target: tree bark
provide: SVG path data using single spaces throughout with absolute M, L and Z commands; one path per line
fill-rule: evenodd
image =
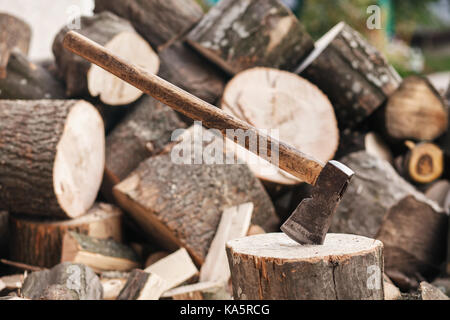
M 103 121 L 95 108 L 86 102 L 77 100 L 1 100 L 0 105 L 0 172 L 0 206 L 10 212 L 31 215 L 74 218 L 84 214 L 94 203 L 102 178 L 104 166 L 104 132 Z
M 383 279 L 383 244 L 379 241 L 359 236 L 340 234 L 328 234 L 323 246 L 305 246 L 299 245 L 281 233 L 260 235 L 229 241 L 226 248 L 231 272 L 234 299 L 239 300 L 367 300 L 384 300 Z
M 47 99 L 65 99 L 64 87 L 49 73 L 43 68 L 28 61 L 26 57 L 19 52 L 12 52 L 7 67 L 7 76 L 3 80 L 0 76 L 0 99 L 22 99 L 26 100 Z
M 53 45 L 53 49 L 60 76 L 66 82 L 66 94 L 70 97 L 77 97 L 85 95 L 98 96 L 103 103 L 110 105 L 125 105 L 134 102 L 142 95 L 141 91 L 119 79 L 101 68 L 74 54 L 64 48 L 63 43 L 64 36 L 70 29 L 66 25 L 56 36 Z M 115 53 L 146 69 L 150 73 L 157 74 L 159 67 L 159 58 L 145 40 L 138 35 L 129 22 L 109 12 L 105 12 L 91 17 L 81 17 L 80 22 L 82 28 L 76 31 Z
M 6 211 L 0 211 L 0 257 L 5 257 L 9 255 L 7 253 L 8 249 L 8 244 L 10 240 L 9 233 L 9 213 Z
M 166 282 L 158 276 L 138 269 L 134 269 L 130 274 L 128 278 L 127 282 L 116 300 L 158 300 L 164 291 L 167 286 Z
M 200 22 L 187 36 L 188 43 L 201 53 L 230 74 L 235 74 L 246 69 L 257 66 L 263 66 L 293 71 L 307 54 L 313 49 L 314 43 L 302 24 L 297 19 L 292 12 L 280 2 L 275 0 L 222 0 L 208 12 Z
M 110 11 L 132 22 L 135 29 L 155 48 L 159 49 L 173 42 L 190 30 L 203 16 L 203 11 L 199 5 L 193 0 L 124 0 L 120 1 L 100 0 L 95 0 L 95 12 Z
M 117 241 L 122 241 L 121 219 L 122 213 L 118 208 L 108 204 L 99 203 L 95 205 L 89 210 L 87 214 L 75 219 L 62 221 L 49 221 L 35 220 L 15 216 L 11 217 L 11 238 L 10 236 L 11 259 L 15 261 L 41 267 L 50 268 L 61 262 L 61 256 L 62 244 L 64 236 L 68 231 L 74 231 L 91 236 L 96 238 L 105 239 L 111 238 Z
M 4 79 L 7 75 L 7 67 L 11 53 L 16 50 L 27 56 L 31 39 L 31 28 L 26 22 L 14 16 L 4 13 L 0 13 L 0 79 Z
M 369 116 L 386 101 L 389 96 L 395 91 L 401 82 L 401 78 L 384 57 L 357 32 L 347 25 L 341 22 L 316 42 L 316 48 L 297 70 L 299 74 L 317 85 L 329 98 L 335 109 L 340 128 L 352 127 L 361 122 Z
M 255 207 L 252 222 L 261 226 L 266 230 L 273 230 L 277 222 L 273 206 L 260 181 L 256 179 L 246 165 L 232 164 L 194 164 L 195 153 L 189 155 L 192 140 L 187 137 L 187 141 L 175 146 L 169 154 L 153 157 L 140 164 L 140 166 L 123 181 L 114 188 L 114 195 L 119 204 L 131 214 L 136 221 L 140 224 L 150 237 L 167 250 L 175 250 L 180 246 L 185 247 L 199 267 L 203 262 L 217 228 L 223 208 L 253 201 Z M 188 163 L 180 163 L 178 157 L 181 150 L 188 156 Z M 217 138 L 208 145 L 210 150 L 215 148 L 223 138 Z M 206 130 L 200 129 L 203 137 L 206 137 Z M 215 151 L 220 155 L 222 150 L 219 146 Z

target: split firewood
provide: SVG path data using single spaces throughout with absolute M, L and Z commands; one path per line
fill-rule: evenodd
M 215 66 L 204 59 L 192 49 L 182 42 L 177 42 L 172 45 L 159 52 L 159 57 L 161 61 L 159 76 L 162 78 L 209 103 L 215 104 L 222 95 L 228 77 L 220 70 Z
M 440 290 L 445 294 L 448 296 L 450 296 L 450 278 L 448 277 L 444 278 L 438 278 L 434 280 L 431 284 Z
M 185 128 L 185 124 L 181 121 L 172 109 L 149 96 L 145 96 L 136 103 L 131 111 L 107 137 L 106 142 L 105 171 L 104 179 L 102 187 L 102 193 L 108 198 L 112 198 L 112 187 L 124 179 L 143 161 L 161 152 L 166 144 L 170 142 L 173 131 L 180 128 Z
M 175 252 L 160 260 L 146 268 L 144 271 L 152 274 L 156 275 L 165 281 L 165 286 L 163 292 L 178 286 L 198 275 L 198 270 L 194 264 L 187 251 L 183 247 Z
M 442 135 L 448 129 L 448 113 L 446 104 L 441 96 L 429 81 L 425 77 L 413 76 L 406 78 L 396 92 L 391 95 L 384 111 L 384 119 L 386 132 L 389 137 L 395 139 L 413 139 L 421 141 L 431 141 Z
M 7 66 L 12 52 L 16 50 L 27 56 L 31 39 L 31 28 L 26 22 L 14 16 L 4 13 L 0 13 L 0 79 L 4 79 L 7 75 Z
M 11 217 L 11 235 L 10 240 L 11 246 L 11 259 L 20 262 L 41 267 L 50 268 L 57 264 L 61 261 L 61 252 L 64 235 L 69 231 L 74 231 L 91 236 L 96 238 L 105 239 L 111 238 L 117 241 L 121 241 L 122 237 L 121 221 L 122 213 L 118 208 L 108 204 L 99 203 L 94 205 L 85 215 L 71 220 L 54 221 L 33 219 L 22 217 L 15 215 Z
M 416 144 L 411 141 L 407 141 L 405 145 L 410 149 L 407 155 L 403 159 L 404 163 L 403 165 L 404 169 L 403 171 L 412 182 L 423 184 L 430 183 L 440 178 L 444 171 L 444 153 L 438 146 L 432 143 L 422 143 Z
M 446 295 L 440 290 L 432 285 L 426 282 L 421 282 L 420 285 L 419 290 L 420 296 L 422 300 L 450 300 L 450 298 Z
M 222 98 L 221 106 L 223 110 L 249 123 L 255 127 L 268 130 L 269 135 L 273 134 L 273 129 L 278 130 L 279 140 L 289 143 L 303 152 L 325 163 L 333 158 L 339 143 L 339 133 L 333 107 L 326 96 L 314 85 L 295 74 L 280 70 L 265 68 L 253 68 L 237 74 L 227 85 Z M 281 184 L 297 184 L 301 182 L 296 178 L 250 152 L 239 145 L 235 145 L 238 157 L 245 159 L 250 168 L 258 178 Z
M 327 234 L 324 244 L 320 246 L 305 246 L 299 245 L 282 233 L 273 233 L 254 236 L 229 241 L 226 247 L 231 273 L 234 300 L 352 300 L 369 299 L 380 300 L 384 299 L 383 280 L 383 244 L 379 241 L 359 236 L 343 234 Z
M 26 299 L 15 296 L 6 296 L 4 297 L 0 297 L 0 300 L 29 300 L 31 299 Z
M 232 298 L 230 294 L 226 291 L 223 284 L 212 282 L 200 282 L 195 284 L 183 286 L 178 287 L 167 291 L 163 293 L 162 298 L 170 298 L 174 300 L 231 300 Z
M 93 205 L 102 181 L 104 166 L 104 148 L 105 142 L 103 121 L 97 110 L 90 104 L 81 100 L 1 100 L 0 105 L 0 181 L 0 209 L 31 215 L 74 218 L 86 213 Z
M 198 266 L 203 263 L 218 225 L 224 208 L 252 201 L 255 208 L 251 223 L 259 225 L 268 231 L 274 230 L 278 222 L 271 201 L 259 180 L 254 177 L 247 166 L 238 164 L 225 164 L 223 149 L 223 138 L 217 136 L 200 126 L 194 126 L 182 136 L 183 142 L 175 145 L 169 153 L 151 158 L 142 163 L 132 174 L 114 188 L 114 195 L 120 206 L 128 211 L 154 241 L 167 250 L 172 251 L 181 246 L 186 248 Z M 218 162 L 210 162 L 209 151 L 219 157 Z M 200 140 L 199 145 L 193 143 Z
M 230 74 L 235 74 L 246 69 L 257 66 L 263 66 L 293 71 L 303 58 L 310 53 L 314 46 L 313 40 L 292 12 L 279 1 L 275 0 L 251 0 L 247 1 L 233 0 L 222 0 L 210 10 L 188 35 L 187 40 L 190 45 Z
M 335 109 L 340 128 L 352 127 L 361 122 L 368 117 L 385 102 L 388 97 L 395 91 L 401 82 L 401 78 L 380 52 L 366 41 L 363 36 L 342 21 L 315 43 L 316 49 L 306 58 L 297 70 L 299 74 L 317 85 L 329 98 Z
M 125 285 L 118 297 L 117 300 L 158 300 L 162 294 L 166 289 L 168 285 L 165 280 L 158 276 L 158 275 L 141 270 L 136 269 L 131 272 Z
M 230 277 L 230 273 L 225 248 L 227 242 L 231 240 L 244 237 L 247 233 L 249 228 L 253 210 L 253 203 L 247 203 L 235 207 L 227 208 L 223 213 L 219 225 L 204 262 L 200 270 L 199 282 L 207 282 L 228 283 Z
M 61 255 L 61 262 L 68 262 L 81 263 L 92 268 L 95 272 L 108 271 L 127 271 L 139 267 L 139 259 L 135 252 L 130 248 L 120 243 L 110 239 L 98 239 L 71 231 L 69 231 L 64 235 Z
M 145 268 L 146 268 L 160 260 L 170 255 L 170 253 L 166 251 L 160 251 L 150 254 L 146 260 L 145 264 Z
M 61 300 L 100 300 L 103 296 L 103 288 L 100 280 L 93 270 L 86 266 L 81 264 L 75 264 L 66 262 L 58 265 L 49 270 L 34 272 L 28 275 L 25 279 L 22 288 L 23 297 L 30 299 Z
M 159 50 L 180 38 L 196 24 L 203 17 L 203 10 L 195 0 L 164 0 L 166 1 L 154 0 L 145 1 L 137 0 L 123 0 L 119 1 L 101 0 L 95 0 L 95 12 L 110 11 L 130 21 L 134 27 L 151 45 Z
M 61 78 L 65 80 L 67 96 L 74 97 L 89 94 L 94 97 L 99 96 L 102 102 L 109 105 L 125 105 L 136 101 L 143 93 L 139 90 L 84 59 L 63 48 L 63 38 L 70 28 L 66 26 L 57 35 L 53 44 L 53 52 L 55 56 Z M 159 58 L 145 40 L 137 34 L 129 22 L 109 12 L 105 12 L 91 17 L 80 17 L 81 29 L 76 31 L 102 45 L 118 55 L 133 62 L 143 68 L 150 73 L 157 74 L 159 67 Z
M 100 280 L 102 284 L 103 288 L 103 300 L 116 300 L 126 283 L 130 273 L 126 272 L 108 271 L 106 272 L 102 272 L 100 276 Z
M 0 280 L 4 285 L 4 289 L 9 291 L 13 291 L 22 288 L 22 286 L 24 279 L 24 274 L 13 274 L 15 275 L 10 275 L 1 277 Z
M 449 217 L 448 225 L 447 238 L 448 236 L 447 245 L 447 255 L 446 266 L 445 270 L 447 275 L 450 275 L 450 219 Z M 449 197 L 450 196 L 447 196 L 447 200 Z
M 396 287 L 386 274 L 383 274 L 384 295 L 384 300 L 400 300 L 401 298 L 401 294 L 400 290 Z
M 257 225 L 251 225 L 248 230 L 247 234 L 245 235 L 250 236 L 255 235 L 262 234 L 266 233 L 264 229 L 261 227 Z
M 42 67 L 31 62 L 23 55 L 19 52 L 12 52 L 7 67 L 7 76 L 3 80 L 0 76 L 0 99 L 22 99 L 26 100 L 45 99 L 64 99 L 65 97 L 64 88 L 61 83 Z
M 0 257 L 6 257 L 8 249 L 9 237 L 9 228 L 10 230 L 9 223 L 9 213 L 6 211 L 0 211 Z
M 426 190 L 425 195 L 430 199 L 434 201 L 439 204 L 442 208 L 448 212 L 450 208 L 450 207 L 446 206 L 446 200 L 450 192 L 450 182 L 447 180 L 439 180 L 434 183 Z

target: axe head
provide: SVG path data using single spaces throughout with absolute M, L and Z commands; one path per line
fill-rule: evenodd
M 337 208 L 342 197 L 345 192 L 350 181 L 354 174 L 354 172 L 346 166 L 339 162 L 330 160 L 322 170 L 312 191 L 311 197 L 302 201 L 293 213 L 283 225 L 280 229 L 292 239 L 301 244 L 314 244 L 319 245 L 323 244 L 326 234 L 331 224 L 333 215 Z

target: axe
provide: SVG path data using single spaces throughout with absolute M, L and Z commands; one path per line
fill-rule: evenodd
M 226 137 L 226 129 L 242 130 L 261 141 L 267 141 L 267 151 L 261 154 L 259 148 L 250 148 L 250 142 L 244 139 L 245 148 L 272 163 L 271 151 L 278 151 L 278 164 L 280 168 L 304 181 L 314 186 L 311 197 L 303 200 L 281 228 L 284 233 L 300 244 L 322 244 L 332 221 L 332 217 L 354 173 L 351 169 L 336 161 L 330 161 L 324 164 L 286 144 L 264 134 L 253 126 L 190 94 L 166 81 L 119 57 L 100 45 L 73 31 L 69 31 L 65 36 L 63 43 L 65 48 L 104 69 L 179 112 L 195 120 L 200 121 L 208 128 L 217 129 Z

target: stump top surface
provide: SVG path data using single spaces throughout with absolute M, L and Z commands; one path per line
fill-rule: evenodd
M 380 241 L 361 236 L 345 234 L 327 234 L 323 245 L 300 245 L 291 239 L 283 233 L 270 233 L 268 234 L 263 234 L 232 240 L 227 243 L 227 247 L 232 249 L 235 253 L 240 254 L 265 258 L 271 258 L 289 260 L 307 259 L 322 258 L 332 256 L 356 255 L 373 250 L 383 245 Z

